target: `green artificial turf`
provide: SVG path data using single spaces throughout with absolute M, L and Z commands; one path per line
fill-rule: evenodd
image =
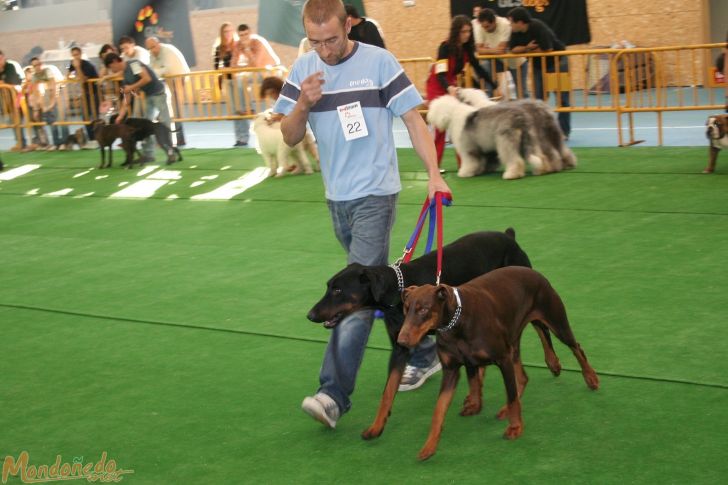
M 497 174 L 458 180 L 451 150 L 444 161 L 455 204 L 444 210 L 446 242 L 476 230 L 515 228 L 518 241 L 564 299 L 575 334 L 601 378 L 601 390 L 589 392 L 567 347 L 555 344 L 566 371 L 556 379 L 544 368 L 541 348 L 533 330 L 524 332 L 523 355 L 530 381 L 523 399 L 524 435 L 512 443 L 500 438 L 506 424 L 492 419 L 505 397 L 498 369 L 488 369 L 483 414 L 465 419 L 457 415 L 467 387 L 464 378 L 448 415 L 438 453 L 426 464 L 415 461 L 428 430 L 440 378 L 433 378 L 419 391 L 399 394 L 383 437 L 368 443 L 358 437 L 373 418 L 386 375 L 389 345 L 380 322 L 375 325 L 353 398 L 354 407 L 331 432 L 300 412 L 300 399 L 314 392 L 328 331 L 305 320 L 306 312 L 322 295 L 326 280 L 344 264 L 345 256 L 333 235 L 319 175 L 267 179 L 227 201 L 194 198 L 247 175 L 262 162 L 253 150 L 184 150 L 184 162 L 140 175 L 140 169 L 97 170 L 98 152 L 3 154 L 5 173 L 28 164 L 42 165 L 24 176 L 0 182 L 0 458 L 27 450 L 34 464 L 52 464 L 56 456 L 94 460 L 104 451 L 132 474 L 123 476 L 123 483 L 514 483 L 720 483 L 728 473 L 724 455 L 728 422 L 728 361 L 725 294 L 728 283 L 722 251 L 728 244 L 728 169 L 720 164 L 715 175 L 703 175 L 705 148 L 578 148 L 579 165 L 574 171 L 504 182 Z M 397 258 L 412 230 L 426 191 L 426 177 L 413 150 L 399 150 L 403 187 L 390 255 Z M 170 177 L 151 197 L 134 199 L 112 197 L 131 184 Z

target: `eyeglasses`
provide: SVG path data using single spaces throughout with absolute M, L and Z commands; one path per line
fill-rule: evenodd
M 319 41 L 309 40 L 311 47 L 315 50 L 319 50 L 324 47 L 331 48 L 335 46 L 335 45 L 339 43 L 340 39 L 339 37 L 335 37 L 323 41 Z

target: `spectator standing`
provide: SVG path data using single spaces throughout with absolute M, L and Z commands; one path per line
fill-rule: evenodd
M 164 84 L 159 80 L 153 70 L 138 60 L 125 60 L 115 53 L 109 53 L 104 59 L 104 65 L 114 73 L 122 75 L 122 86 L 123 98 L 116 122 L 121 124 L 129 111 L 129 97 L 136 95 L 139 90 L 144 93 L 146 119 L 153 120 L 159 114 L 159 121 L 170 127 L 170 114 L 167 107 L 167 98 Z M 140 163 L 154 162 L 154 154 L 155 142 L 150 135 L 143 142 L 142 156 Z
M 261 36 L 253 33 L 248 25 L 244 24 L 240 24 L 237 31 L 239 42 L 238 48 L 242 58 L 239 64 L 249 67 L 266 68 L 270 68 L 281 64 L 279 56 L 274 51 L 267 40 Z
M 376 25 L 367 19 L 360 16 L 355 6 L 348 4 L 345 7 L 347 15 L 351 23 L 351 29 L 349 32 L 348 37 L 350 40 L 357 41 L 383 48 L 385 48 L 384 42 L 379 30 Z
M 146 49 L 136 44 L 135 40 L 129 36 L 122 36 L 119 40 L 120 57 L 125 60 L 136 60 L 148 66 L 150 63 L 150 54 Z
M 473 32 L 477 55 L 501 55 L 507 53 L 511 36 L 511 25 L 507 18 L 497 16 L 491 8 L 481 8 Z M 508 59 L 508 68 L 515 82 L 519 83 L 520 96 L 527 97 L 527 93 L 525 89 L 527 76 L 527 64 L 524 58 Z M 503 60 L 484 60 L 481 65 L 495 78 L 493 66 L 498 73 L 498 83 L 502 91 L 508 86 L 505 66 Z M 516 70 L 520 67 L 520 73 Z
M 154 71 L 158 78 L 166 80 L 167 99 L 169 112 L 173 117 L 178 111 L 178 107 L 184 103 L 184 98 L 186 78 L 174 77 L 167 79 L 171 76 L 190 74 L 190 68 L 181 51 L 171 44 L 160 42 L 156 36 L 146 38 L 145 45 L 150 54 L 150 68 Z M 184 134 L 181 123 L 171 123 L 173 140 L 177 146 L 185 146 Z
M 24 77 L 23 72 L 17 62 L 7 59 L 3 52 L 0 50 L 0 82 L 14 86 L 16 91 L 16 96 L 12 99 L 7 99 L 3 96 L 0 101 L 3 103 L 13 103 L 13 106 L 2 106 L 2 113 L 11 113 L 17 108 L 17 98 L 20 93 L 21 87 Z M 26 142 L 23 129 L 19 128 L 18 130 L 12 130 L 17 142 L 15 146 L 11 148 L 11 151 L 20 151 L 26 147 Z
M 429 176 L 428 195 L 433 198 L 436 191 L 450 192 L 438 170 L 435 151 L 425 123 L 416 109 L 423 101 L 393 55 L 385 50 L 347 39 L 351 25 L 341 0 L 307 0 L 302 13 L 305 32 L 316 52 L 309 52 L 296 60 L 273 111 L 284 114 L 281 127 L 286 143 L 292 146 L 302 141 L 309 121 L 318 143 L 327 202 L 336 236 L 347 254 L 347 262 L 368 265 L 387 264 L 391 228 L 395 217 L 397 196 L 401 189 L 392 129 L 394 115 L 402 118 L 417 153 L 423 161 Z M 302 410 L 326 426 L 334 428 L 339 417 L 349 411 L 356 378 L 373 322 L 373 310 L 362 310 L 349 315 L 331 331 L 319 377 L 320 386 L 316 394 L 303 400 Z M 436 359 L 427 369 L 436 371 L 440 364 Z M 346 110 L 349 127 L 338 115 Z
M 67 125 L 55 125 L 59 118 L 65 118 L 65 114 L 59 108 L 59 86 L 56 81 L 56 77 L 50 67 L 44 67 L 38 57 L 31 58 L 31 66 L 33 67 L 32 84 L 32 92 L 37 92 L 41 97 L 41 117 L 43 121 L 50 125 L 53 145 L 48 148 L 48 150 L 66 149 L 65 142 L 69 135 L 69 129 Z
M 224 22 L 220 28 L 220 34 L 218 42 L 214 48 L 213 66 L 217 69 L 224 69 L 234 67 L 238 67 L 240 56 L 239 48 L 233 25 L 228 22 Z M 244 95 L 241 103 L 240 96 L 240 91 L 237 87 L 237 83 L 232 74 L 227 73 L 223 75 L 224 86 L 227 93 L 227 104 L 229 108 L 229 113 L 243 114 L 243 110 L 246 110 L 245 100 Z M 237 119 L 233 120 L 235 136 L 235 140 L 234 147 L 243 147 L 247 146 L 249 141 L 250 121 L 247 119 Z
M 71 52 L 72 60 L 67 69 L 67 79 L 74 79 L 80 83 L 81 89 L 82 114 L 84 121 L 90 121 L 96 118 L 100 101 L 98 85 L 95 81 L 88 82 L 99 78 L 98 72 L 93 64 L 82 57 L 83 53 L 80 47 L 72 47 Z M 88 140 L 94 140 L 94 131 L 91 123 L 87 123 L 85 127 L 87 134 Z
M 484 80 L 486 87 L 497 87 L 490 76 L 480 65 L 476 58 L 471 21 L 466 15 L 456 15 L 452 20 L 448 39 L 441 43 L 438 49 L 437 60 L 433 65 L 426 83 L 427 102 L 429 102 L 445 94 L 455 94 L 458 82 L 458 76 L 469 63 L 480 79 Z M 443 156 L 446 138 L 446 133 L 435 129 L 435 143 L 438 165 L 440 165 Z
M 509 11 L 508 18 L 511 24 L 512 31 L 510 46 L 512 53 L 546 53 L 565 50 L 565 46 L 545 23 L 537 19 L 531 18 L 530 14 L 524 7 L 517 7 Z M 543 76 L 544 68 L 542 65 L 545 61 L 545 72 L 550 73 L 557 72 L 556 66 L 558 62 L 558 73 L 568 73 L 569 69 L 568 56 L 549 56 L 547 57 L 533 57 L 533 85 L 536 97 L 543 100 L 546 96 L 544 89 Z M 568 139 L 571 129 L 571 112 L 558 112 L 558 121 L 564 136 Z M 570 93 L 567 89 L 559 92 L 561 107 L 570 107 Z
M 40 93 L 34 89 L 34 84 L 32 81 L 34 66 L 27 66 L 24 70 L 26 80 L 23 85 L 23 94 L 25 97 L 28 109 L 28 116 L 33 123 L 42 123 L 42 97 Z M 22 151 L 47 150 L 50 146 L 49 139 L 47 134 L 45 125 L 42 126 L 34 124 L 31 129 L 32 135 L 29 143 Z

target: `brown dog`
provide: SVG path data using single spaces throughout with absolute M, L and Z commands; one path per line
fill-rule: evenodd
M 710 142 L 709 155 L 709 163 L 702 173 L 713 173 L 715 169 L 717 158 L 719 153 L 722 148 L 728 148 L 728 114 L 717 114 L 709 117 L 706 123 L 706 135 Z
M 514 439 L 521 435 L 523 428 L 520 399 L 528 380 L 520 359 L 520 340 L 523 329 L 530 321 L 539 321 L 550 329 L 558 339 L 570 348 L 580 364 L 585 382 L 589 388 L 596 390 L 599 384 L 598 378 L 572 333 L 562 301 L 545 277 L 530 268 L 512 266 L 497 269 L 458 287 L 429 285 L 407 288 L 403 295 L 405 320 L 397 341 L 401 345 L 414 348 L 426 332 L 437 331 L 437 350 L 443 369 L 442 383 L 428 438 L 419 455 L 419 460 L 425 460 L 435 453 L 440 436 L 445 415 L 453 397 L 459 376 L 459 369 L 462 365 L 479 366 L 495 364 L 500 368 L 506 388 L 507 403 L 496 416 L 500 419 L 508 417 L 509 423 L 503 436 L 508 439 Z
M 97 120 L 93 122 L 94 137 L 98 144 L 101 151 L 101 163 L 99 167 L 101 169 L 112 166 L 113 158 L 113 143 L 119 137 L 122 141 L 122 146 L 126 154 L 126 160 L 124 165 L 131 166 L 135 144 L 132 140 L 132 136 L 135 130 L 134 128 L 128 125 L 115 123 L 107 124 L 102 120 Z M 108 162 L 106 162 L 105 157 L 106 148 L 108 148 Z

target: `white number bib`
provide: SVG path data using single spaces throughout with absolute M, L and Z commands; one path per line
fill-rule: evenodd
M 346 140 L 349 141 L 368 136 L 368 132 L 360 102 L 358 101 L 346 105 L 338 106 L 337 109 L 343 133 Z

